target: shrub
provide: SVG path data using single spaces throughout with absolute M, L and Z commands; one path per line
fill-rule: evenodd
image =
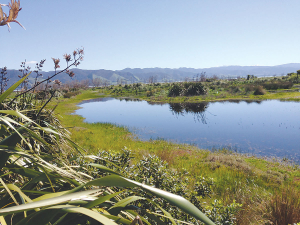
M 240 88 L 237 86 L 232 86 L 231 85 L 230 90 L 232 93 L 236 93 L 240 92 Z
M 206 206 L 204 210 L 205 212 L 212 221 L 219 225 L 224 225 L 222 224 L 231 225 L 236 224 L 236 219 L 234 215 L 241 209 L 242 205 L 243 204 L 236 203 L 234 202 L 227 206 L 224 206 L 221 201 L 217 200 L 214 200 L 211 204 L 210 206 Z
M 264 95 L 266 92 L 264 88 L 262 87 L 264 86 L 259 86 L 261 85 L 257 86 L 254 88 L 254 93 L 252 94 L 257 95 Z
M 203 83 L 197 82 L 187 82 L 183 83 L 184 88 L 183 90 L 183 94 L 181 95 L 188 96 L 202 95 L 206 94 L 206 91 L 203 85 L 201 84 Z
M 293 83 L 292 82 L 284 81 L 274 81 L 272 82 L 264 83 L 263 86 L 265 89 L 270 90 L 285 89 L 290 89 L 293 85 Z
M 153 96 L 153 92 L 154 91 L 150 90 L 146 92 L 147 97 Z
M 215 224 L 235 224 L 236 216 L 242 205 L 234 202 L 229 205 L 225 205 L 220 200 L 213 200 L 211 204 L 203 206 L 200 201 L 211 196 L 212 192 L 213 180 L 209 178 L 202 177 L 198 177 L 196 182 L 193 184 L 192 189 L 188 188 L 189 181 L 187 177 L 188 173 L 186 171 L 178 172 L 169 167 L 168 163 L 167 163 L 156 156 L 149 155 L 141 160 L 134 166 L 130 161 L 133 157 L 131 152 L 126 149 L 119 153 L 115 153 L 104 151 L 100 151 L 98 154 L 98 159 L 93 163 L 99 163 L 119 172 L 126 172 L 127 176 L 128 177 L 142 183 L 145 183 L 158 188 L 175 193 L 186 198 L 198 208 L 205 212 L 211 220 L 215 222 Z M 186 220 L 194 224 L 198 224 L 200 223 L 190 216 L 185 216 L 183 212 L 179 211 L 163 199 L 160 199 L 160 206 L 169 211 L 171 216 L 177 219 L 186 218 Z M 146 194 L 138 191 L 139 194 L 154 201 L 158 199 L 150 193 Z M 101 169 L 95 171 L 95 173 L 101 176 L 105 175 Z M 153 206 L 148 205 L 149 209 L 153 210 Z
M 171 97 L 175 97 L 180 95 L 182 90 L 182 87 L 178 84 L 180 83 L 176 83 L 172 84 L 171 88 L 170 88 L 168 96 Z
M 248 84 L 244 86 L 246 94 L 247 92 L 251 92 L 254 91 L 255 87 L 253 84 Z
M 65 98 L 69 98 L 77 95 L 80 94 L 80 91 L 71 91 L 73 92 L 70 91 L 68 92 L 63 94 L 64 99 Z
M 169 91 L 169 97 L 184 96 L 190 96 L 203 95 L 207 93 L 207 92 L 204 86 L 199 82 L 185 82 L 183 83 L 173 83 Z

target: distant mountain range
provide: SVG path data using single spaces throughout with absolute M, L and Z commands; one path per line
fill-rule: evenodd
M 71 69 L 76 74 L 72 79 L 66 74 L 60 74 L 54 79 L 57 79 L 64 83 L 71 82 L 75 80 L 80 81 L 85 80 L 89 80 L 91 85 L 93 85 L 92 81 L 98 78 L 102 83 L 111 84 L 126 83 L 147 82 L 151 81 L 158 82 L 163 82 L 181 81 L 196 78 L 198 74 L 205 72 L 208 78 L 215 75 L 222 78 L 244 77 L 248 75 L 263 76 L 276 76 L 285 75 L 288 73 L 295 72 L 300 69 L 300 63 L 292 63 L 276 66 L 225 66 L 199 69 L 189 68 L 180 68 L 176 69 L 164 68 L 129 68 L 114 71 L 101 69 L 97 70 L 93 70 Z M 19 79 L 20 72 L 17 70 L 7 70 L 9 79 L 10 77 L 9 85 L 11 85 Z M 43 78 L 47 78 L 55 73 L 51 71 L 49 72 L 42 72 Z M 34 83 L 35 77 L 35 73 L 31 73 L 29 80 L 29 83 Z

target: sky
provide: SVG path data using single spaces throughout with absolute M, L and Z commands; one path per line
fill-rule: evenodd
M 0 68 L 5 66 L 9 69 L 19 69 L 21 62 L 26 60 L 33 69 L 36 62 L 46 58 L 44 71 L 53 70 L 53 64 L 52 57 L 63 59 L 63 54 L 72 52 L 76 49 L 84 47 L 85 53 L 84 61 L 79 65 L 80 69 L 97 69 L 120 70 L 127 68 L 178 68 L 182 67 L 199 68 L 234 65 L 250 66 L 254 65 L 267 66 L 279 65 L 289 63 L 298 63 L 300 59 L 300 23 L 300 0 L 152 0 L 20 0 L 22 9 L 17 19 L 26 29 L 21 28 L 17 23 L 11 23 L 10 33 L 7 26 L 0 26 Z M 0 0 L 2 4 L 6 3 L 10 0 Z M 8 13 L 7 7 L 3 7 L 4 12 Z M 65 66 L 62 61 L 61 67 Z

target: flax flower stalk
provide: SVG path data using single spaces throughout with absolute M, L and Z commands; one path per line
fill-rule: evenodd
M 11 0 L 12 1 L 8 4 L 10 5 L 0 4 L 0 26 L 2 26 L 7 25 L 10 30 L 10 23 L 13 22 L 17 23 L 18 24 L 25 29 L 25 28 L 21 23 L 16 20 L 19 12 L 22 8 L 20 8 L 20 0 L 19 1 Z M 3 12 L 2 6 L 8 6 L 9 8 L 9 14 L 7 17 L 7 14 Z

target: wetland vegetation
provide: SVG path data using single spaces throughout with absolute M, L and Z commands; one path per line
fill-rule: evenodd
M 30 73 L 25 62 L 22 63 L 20 80 L 6 90 L 7 79 L 6 68 L 2 68 L 1 74 L 0 117 L 0 221 L 2 225 L 13 224 L 126 224 L 289 224 L 300 222 L 300 166 L 284 158 L 264 158 L 234 153 L 229 149 L 203 150 L 191 145 L 174 143 L 163 140 L 142 141 L 138 139 L 125 127 L 104 123 L 85 123 L 83 117 L 73 114 L 82 100 L 108 96 L 134 98 L 158 102 L 185 103 L 209 101 L 250 99 L 255 100 L 270 99 L 299 100 L 298 73 L 278 78 L 257 78 L 250 76 L 234 80 L 223 80 L 203 77 L 199 80 L 179 83 L 126 84 L 122 85 L 87 89 L 85 84 L 64 85 L 58 80 L 50 81 L 58 74 L 62 73 L 73 78 L 74 73 L 68 69 L 82 62 L 83 49 L 77 49 L 71 54 L 64 54 L 67 66 L 58 72 L 60 60 L 53 57 L 55 73 L 51 76 L 29 87 L 26 79 Z M 15 22 L 20 10 L 20 2 L 12 0 L 9 5 L 0 5 L 0 26 Z M 44 60 L 36 64 L 36 73 L 38 78 Z M 9 17 L 3 12 L 2 7 L 9 7 Z M 174 110 L 181 111 L 181 105 L 173 104 Z M 23 89 L 13 93 L 20 84 Z
M 6 91 L 1 97 L 3 107 L 10 106 L 9 110 L 3 112 L 2 121 L 14 122 L 14 126 L 10 127 L 7 122 L 3 123 L 2 141 L 5 146 L 6 140 L 15 137 L 17 130 L 20 134 L 26 121 L 35 121 L 36 125 L 24 131 L 14 146 L 4 147 L 4 151 L 9 157 L 7 161 L 3 161 L 2 174 L 2 220 L 9 220 L 12 213 L 17 213 L 13 220 L 27 223 L 40 220 L 42 216 L 47 222 L 51 221 L 62 222 L 87 224 L 106 220 L 84 210 L 90 207 L 118 223 L 129 224 L 140 219 L 147 224 L 157 223 L 170 224 L 180 221 L 184 223 L 201 224 L 200 219 L 206 218 L 187 213 L 186 208 L 172 206 L 165 197 L 154 192 L 148 194 L 140 189 L 125 189 L 121 194 L 116 186 L 132 187 L 131 180 L 155 186 L 159 188 L 185 197 L 210 218 L 215 224 L 286 224 L 300 221 L 299 183 L 300 179 L 300 170 L 298 165 L 286 159 L 264 158 L 234 153 L 228 149 L 218 149 L 213 151 L 203 150 L 191 145 L 174 143 L 163 140 L 140 141 L 125 127 L 121 127 L 106 123 L 85 123 L 83 117 L 72 114 L 82 100 L 91 99 L 113 95 L 115 89 L 124 88 L 119 86 L 113 87 L 85 89 L 78 86 L 60 86 L 49 83 L 48 89 L 31 93 L 20 94 L 13 101 L 7 98 Z M 102 194 L 95 198 L 93 203 L 72 200 L 83 193 L 72 193 L 86 186 L 101 186 L 102 182 L 111 188 L 100 188 Z M 50 200 L 52 196 L 62 196 L 63 199 L 58 198 L 54 206 L 50 206 L 51 202 L 44 205 L 28 204 L 32 201 L 36 202 L 44 198 Z M 56 210 L 52 217 L 44 217 L 47 210 Z M 31 209 L 43 206 L 43 210 L 35 212 Z M 79 206 L 82 211 L 75 217 L 69 214 L 78 212 Z M 12 106 L 22 114 L 11 113 Z M 106 180 L 108 174 L 120 174 L 123 176 L 112 175 Z M 22 200 L 27 203 L 24 210 Z M 127 183 L 122 177 L 130 178 Z M 7 207 L 15 204 L 16 209 Z M 36 181 L 36 175 L 43 181 Z M 123 93 L 122 97 L 131 97 Z M 177 105 L 172 106 L 180 111 Z M 292 88 L 293 94 L 298 92 Z M 184 96 L 180 96 L 176 100 L 180 100 Z M 120 207 L 116 211 L 114 205 Z M 72 97 L 64 94 L 71 93 Z M 25 210 L 28 214 L 24 217 Z
M 234 100 L 258 100 L 275 99 L 299 101 L 299 87 L 297 75 L 295 72 L 288 75 L 279 77 L 264 77 L 258 78 L 249 74 L 247 78 L 227 79 L 218 79 L 218 77 L 200 79 L 192 82 L 190 81 L 176 83 L 156 83 L 144 84 L 140 83 L 111 86 L 102 88 L 104 93 L 114 96 L 125 96 L 142 99 L 149 101 L 162 102 L 192 102 L 211 101 Z
M 163 140 L 140 141 L 133 136 L 126 127 L 121 127 L 105 123 L 85 123 L 83 118 L 77 115 L 70 115 L 77 108 L 76 104 L 83 100 L 108 96 L 145 99 L 153 101 L 184 102 L 200 102 L 210 100 L 237 100 L 241 99 L 254 100 L 268 99 L 299 100 L 299 90 L 295 74 L 281 78 L 262 78 L 263 83 L 260 78 L 248 79 L 241 79 L 241 83 L 237 80 L 230 81 L 226 80 L 213 81 L 227 84 L 222 87 L 214 84 L 215 88 L 213 92 L 208 91 L 206 95 L 169 97 L 168 92 L 172 84 L 137 84 L 106 87 L 82 91 L 83 93 L 69 99 L 60 99 L 61 103 L 57 107 L 56 112 L 63 117 L 63 122 L 66 127 L 75 126 L 71 128 L 72 138 L 82 146 L 90 151 L 104 151 L 114 155 L 113 157 L 119 157 L 125 149 L 130 150 L 132 155 L 131 165 L 137 165 L 144 160 L 155 157 L 167 166 L 168 171 L 177 171 L 186 185 L 186 191 L 196 191 L 195 186 L 190 186 L 205 178 L 211 189 L 209 195 L 200 197 L 204 211 L 216 222 L 230 214 L 231 224 L 291 224 L 299 221 L 300 210 L 299 195 L 299 186 L 300 174 L 299 166 L 285 158 L 263 158 L 235 153 L 228 149 L 220 149 L 212 151 L 202 150 L 190 145 L 173 143 Z M 290 82 L 294 84 L 287 89 L 265 90 L 264 95 L 254 95 L 255 86 L 259 84 L 270 83 Z M 231 92 L 233 84 L 240 87 L 241 91 L 249 90 L 245 96 L 240 93 L 235 95 Z M 254 86 L 252 90 L 245 89 L 248 85 Z M 206 88 L 210 82 L 201 84 Z

